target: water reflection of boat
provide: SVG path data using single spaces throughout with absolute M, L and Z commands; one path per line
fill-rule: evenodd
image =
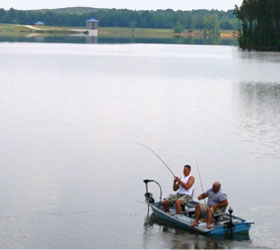
M 158 220 L 161 220 L 173 227 L 181 229 L 199 233 L 210 236 L 221 237 L 219 236 L 226 237 L 238 237 L 237 233 L 238 234 L 243 234 L 248 235 L 250 227 L 253 222 L 248 221 L 239 217 L 233 215 L 230 209 L 228 213 L 224 213 L 216 216 L 211 229 L 208 229 L 205 222 L 199 223 L 199 225 L 195 227 L 191 226 L 194 221 L 194 216 L 195 206 L 198 202 L 194 201 L 188 202 L 184 207 L 184 212 L 181 214 L 176 214 L 176 211 L 174 207 L 170 209 L 170 213 L 166 213 L 163 209 L 161 202 L 161 196 L 159 202 L 155 202 L 152 194 L 148 192 L 148 183 L 156 181 L 150 180 L 144 180 L 146 187 L 146 191 L 145 195 L 148 206 L 152 209 L 154 217 Z M 156 182 L 160 188 L 161 189 L 160 185 Z

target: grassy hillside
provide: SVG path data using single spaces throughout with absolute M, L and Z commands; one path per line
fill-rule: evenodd
M 74 32 L 69 30 L 70 29 L 65 27 L 45 26 L 31 26 L 27 25 L 7 24 L 0 24 L 0 36 L 4 37 L 4 36 L 8 37 L 12 36 L 17 37 L 31 35 L 29 34 L 35 33 L 43 35 L 64 35 L 71 34 Z
M 23 36 L 31 32 L 32 31 L 28 28 L 22 25 L 6 24 L 0 24 L 0 36 Z

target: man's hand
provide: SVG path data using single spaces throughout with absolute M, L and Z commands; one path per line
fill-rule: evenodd
M 200 200 L 205 199 L 208 195 L 205 193 L 203 193 L 198 196 L 198 200 Z
M 214 211 L 215 213 L 216 211 L 219 206 L 218 204 L 214 205 L 212 207 Z
M 173 190 L 176 191 L 179 189 L 179 184 L 178 180 L 181 180 L 177 177 L 175 177 L 174 180 L 173 186 Z
M 179 177 L 175 177 L 174 182 L 180 182 L 180 178 Z

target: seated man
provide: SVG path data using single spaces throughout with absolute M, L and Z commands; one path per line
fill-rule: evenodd
M 183 172 L 184 173 L 184 177 L 180 178 L 179 177 L 175 177 L 173 184 L 173 190 L 176 191 L 178 190 L 178 193 L 173 195 L 166 200 L 163 201 L 162 204 L 164 208 L 165 212 L 169 212 L 169 206 L 175 203 L 176 205 L 176 212 L 178 213 L 182 213 L 182 206 L 192 199 L 191 197 L 193 192 L 194 186 L 194 181 L 195 181 L 194 177 L 190 175 L 191 170 L 191 166 L 185 164 Z
M 195 214 L 195 220 L 192 225 L 193 226 L 197 226 L 201 215 L 206 215 L 207 219 L 207 228 L 210 229 L 213 215 L 213 213 L 223 213 L 228 205 L 227 195 L 221 190 L 221 185 L 219 182 L 215 182 L 212 187 L 207 192 L 203 193 L 198 196 L 198 200 L 204 199 L 208 196 L 208 204 L 198 204 L 196 205 Z

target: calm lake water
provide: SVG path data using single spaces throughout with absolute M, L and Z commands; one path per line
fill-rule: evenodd
M 196 38 L 188 37 L 190 38 L 183 37 L 163 38 L 145 38 L 123 37 L 124 38 L 116 37 L 88 36 L 83 36 L 79 35 L 79 36 L 74 35 L 64 36 L 42 36 L 32 34 L 28 36 L 9 36 L 11 37 L 0 36 L 0 42 L 24 42 L 47 43 L 66 43 L 99 44 L 113 44 L 142 43 L 171 44 L 188 44 L 211 45 L 238 45 L 237 39 L 233 38 L 222 38 L 212 37 L 200 38 Z
M 280 53 L 266 53 L 244 52 L 233 46 L 169 45 L 147 44 L 101 45 L 97 44 L 0 43 L 0 148 L 1 152 L 0 163 L 1 170 L 0 179 L 0 248 L 212 248 L 280 248 L 279 238 L 280 212 L 279 189 L 280 166 Z M 159 160 L 150 152 L 135 143 L 146 144 L 159 154 L 177 175 L 182 175 L 182 166 L 188 163 L 193 166 L 192 174 L 196 177 L 195 198 L 201 193 L 196 161 L 199 165 L 204 188 L 208 188 L 216 180 L 221 181 L 235 215 L 254 221 L 249 238 L 215 239 L 173 229 L 147 218 L 147 206 L 143 203 L 145 188 L 143 179 L 148 178 L 157 180 L 162 184 L 164 197 L 172 193 L 172 176 Z M 156 198 L 159 194 L 156 186 L 150 188 Z

